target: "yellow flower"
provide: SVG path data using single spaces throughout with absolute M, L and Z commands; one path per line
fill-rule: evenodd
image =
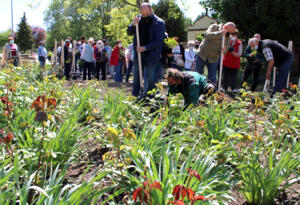
M 283 122 L 283 120 L 276 120 L 273 122 L 277 125 L 281 125 Z
M 298 88 L 296 84 L 292 85 L 291 86 L 292 91 L 293 90 L 297 90 Z
M 123 129 L 124 136 L 128 138 L 131 138 L 136 139 L 136 136 L 134 132 L 130 129 Z
M 108 135 L 111 137 L 112 142 L 115 146 L 120 144 L 120 140 L 118 131 L 114 128 L 112 127 L 108 127 L 107 130 Z
M 197 121 L 196 124 L 196 126 L 203 128 L 204 128 L 205 122 L 206 121 Z
M 256 133 L 255 134 L 255 140 L 259 141 L 263 141 L 263 140 L 262 136 Z
M 255 107 L 258 108 L 264 106 L 264 104 L 263 100 L 259 97 L 258 96 L 255 100 Z

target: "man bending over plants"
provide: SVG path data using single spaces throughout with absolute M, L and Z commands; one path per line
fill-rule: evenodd
M 213 93 L 215 89 L 216 86 L 208 79 L 204 76 L 198 73 L 199 72 L 194 72 L 190 71 L 182 72 L 176 69 L 170 69 L 172 68 L 168 69 L 167 77 L 168 83 L 168 92 L 167 96 L 170 94 L 182 93 L 182 94 L 184 98 L 184 104 L 185 106 L 189 106 L 191 104 L 197 105 L 199 101 L 199 97 L 203 94 Z

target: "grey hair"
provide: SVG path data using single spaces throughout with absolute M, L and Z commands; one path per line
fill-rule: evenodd
M 167 73 L 167 77 L 172 77 L 176 80 L 185 78 L 184 77 L 184 76 L 182 72 L 176 69 L 170 68 L 168 68 Z
M 102 40 L 98 40 L 97 43 L 98 44 L 104 45 L 103 41 Z
M 191 44 L 195 45 L 195 41 L 189 41 L 188 44 L 189 47 Z
M 150 3 L 146 2 L 142 3 L 140 7 L 142 8 L 143 7 L 147 7 L 151 9 L 152 9 Z
M 250 38 L 248 42 L 248 45 L 252 44 L 250 43 L 255 43 L 259 41 L 258 39 L 253 37 L 254 38 Z

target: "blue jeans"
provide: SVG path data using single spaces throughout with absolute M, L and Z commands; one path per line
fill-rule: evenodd
M 276 76 L 276 80 L 274 90 L 274 92 L 281 92 L 283 88 L 284 90 L 286 87 L 286 86 L 288 74 L 292 66 L 294 58 L 294 54 L 293 53 L 290 57 L 279 66 L 279 71 Z
M 156 73 L 158 65 L 158 63 L 152 64 L 146 64 L 146 63 L 142 61 L 142 66 L 144 78 L 145 78 L 144 83 L 144 93 L 142 93 L 142 96 L 144 96 L 148 93 L 147 92 L 155 88 L 155 84 L 157 83 L 157 78 Z M 140 93 L 140 85 L 139 70 L 137 56 L 135 56 L 134 63 L 134 69 L 133 88 L 132 95 L 137 97 Z
M 157 81 L 162 81 L 163 80 L 164 72 L 164 68 L 162 63 L 158 63 L 157 65 L 157 69 L 155 75 L 156 73 L 156 77 Z
M 45 66 L 45 64 L 46 60 L 42 61 L 39 61 L 40 65 L 40 67 L 44 68 Z
M 208 59 L 205 61 L 203 61 L 197 54 L 196 59 L 196 71 L 201 74 L 203 74 L 204 66 L 206 65 L 208 69 L 208 79 L 215 83 L 216 85 L 216 77 L 217 71 L 218 61 L 216 62 L 210 63 L 209 64 Z
M 126 82 L 128 82 L 130 75 L 131 72 L 133 67 L 133 61 L 131 60 L 129 60 L 128 67 L 126 73 Z
M 122 77 L 123 79 L 122 73 L 122 69 L 124 64 L 123 61 L 120 60 L 119 59 L 118 64 L 115 68 L 115 82 L 122 82 Z

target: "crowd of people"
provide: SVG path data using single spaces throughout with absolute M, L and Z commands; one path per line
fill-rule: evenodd
M 270 75 L 274 66 L 278 67 L 279 72 L 277 74 L 275 87 L 273 92 L 279 92 L 285 88 L 287 78 L 293 62 L 294 54 L 281 44 L 276 41 L 267 39 L 262 40 L 261 35 L 257 33 L 249 40 L 247 47 L 243 53 L 243 44 L 239 37 L 239 32 L 236 26 L 233 22 L 228 22 L 224 24 L 212 24 L 203 35 L 203 39 L 201 43 L 198 41 L 189 41 L 185 50 L 178 37 L 173 37 L 177 42 L 175 46 L 171 48 L 166 45 L 165 41 L 168 37 L 165 26 L 165 22 L 153 13 L 153 11 L 149 3 L 143 3 L 140 8 L 140 15 L 136 16 L 128 27 L 127 31 L 128 35 L 133 36 L 133 43 L 126 48 L 124 48 L 120 40 L 116 41 L 112 48 L 106 39 L 96 40 L 90 38 L 87 40 L 83 37 L 77 40 L 76 44 L 72 45 L 72 37 L 67 38 L 63 44 L 59 46 L 57 50 L 59 63 L 63 64 L 65 77 L 68 81 L 71 76 L 70 74 L 72 70 L 83 75 L 83 80 L 95 78 L 98 80 L 105 80 L 108 72 L 111 78 L 120 84 L 124 80 L 128 83 L 131 72 L 133 71 L 133 84 L 132 95 L 141 98 L 145 97 L 149 91 L 155 88 L 156 84 L 162 80 L 164 76 L 164 69 L 169 68 L 167 76 L 169 87 L 169 93 L 182 93 L 187 104 L 196 103 L 196 99 L 202 94 L 217 87 L 217 75 L 220 70 L 220 64 L 223 64 L 222 87 L 222 91 L 227 92 L 230 87 L 232 92 L 236 92 L 239 86 L 237 83 L 237 75 L 241 65 L 241 58 L 244 54 L 247 60 L 244 74 L 242 84 L 248 81 L 249 76 L 253 73 L 253 83 L 251 87 L 251 91 L 255 91 L 262 74 L 261 70 L 263 62 L 267 63 L 266 79 L 270 79 Z M 8 42 L 5 46 L 3 56 L 4 61 L 11 60 L 16 67 L 19 61 L 18 48 L 12 37 L 9 37 Z M 47 51 L 42 41 L 38 48 L 38 58 L 41 68 L 45 66 L 47 55 Z M 140 75 L 140 70 L 142 70 L 143 82 L 141 90 Z M 203 75 L 205 65 L 207 68 L 207 77 Z M 139 63 L 138 53 L 141 55 L 141 62 Z M 137 25 L 139 32 L 137 37 L 136 29 Z M 225 47 L 222 47 L 223 38 L 225 43 Z M 75 46 L 75 59 L 74 56 L 74 51 L 73 46 Z
M 217 72 L 220 71 L 220 64 L 223 64 L 222 87 L 222 91 L 227 91 L 230 87 L 232 92 L 237 92 L 237 75 L 241 65 L 241 58 L 243 54 L 243 47 L 242 41 L 238 38 L 240 33 L 233 22 L 228 22 L 224 24 L 212 24 L 207 30 L 203 36 L 202 42 L 190 41 L 186 50 L 184 48 L 177 37 L 174 38 L 178 44 L 172 48 L 167 48 L 164 43 L 164 39 L 168 38 L 165 28 L 164 22 L 152 12 L 152 7 L 147 3 L 143 3 L 140 10 L 141 15 L 135 17 L 132 23 L 128 28 L 128 35 L 134 35 L 134 47 L 137 53 L 141 53 L 142 57 L 142 67 L 144 78 L 144 87 L 145 91 L 140 96 L 144 96 L 147 92 L 155 87 L 155 83 L 159 81 L 160 71 L 163 67 L 171 68 L 168 73 L 169 93 L 182 93 L 187 104 L 196 103 L 194 99 L 198 99 L 201 94 L 207 92 L 207 87 L 211 90 L 217 88 Z M 267 39 L 262 40 L 260 34 L 255 34 L 249 41 L 245 53 L 247 61 L 243 79 L 243 83 L 247 81 L 249 76 L 253 71 L 253 84 L 250 90 L 255 91 L 257 87 L 258 81 L 261 76 L 261 67 L 263 62 L 266 61 L 268 66 L 265 79 L 270 80 L 270 74 L 275 65 L 279 71 L 276 76 L 276 84 L 273 93 L 282 91 L 285 87 L 288 75 L 290 71 L 294 58 L 294 54 L 281 44 L 276 41 Z M 133 95 L 138 97 L 139 91 L 139 75 L 137 54 L 135 54 L 134 61 L 134 76 Z M 137 45 L 137 38 L 135 26 L 139 26 L 140 46 Z M 206 64 L 208 76 L 202 76 Z M 223 38 L 225 43 L 225 47 L 222 47 Z M 221 63 L 221 55 L 223 56 Z

